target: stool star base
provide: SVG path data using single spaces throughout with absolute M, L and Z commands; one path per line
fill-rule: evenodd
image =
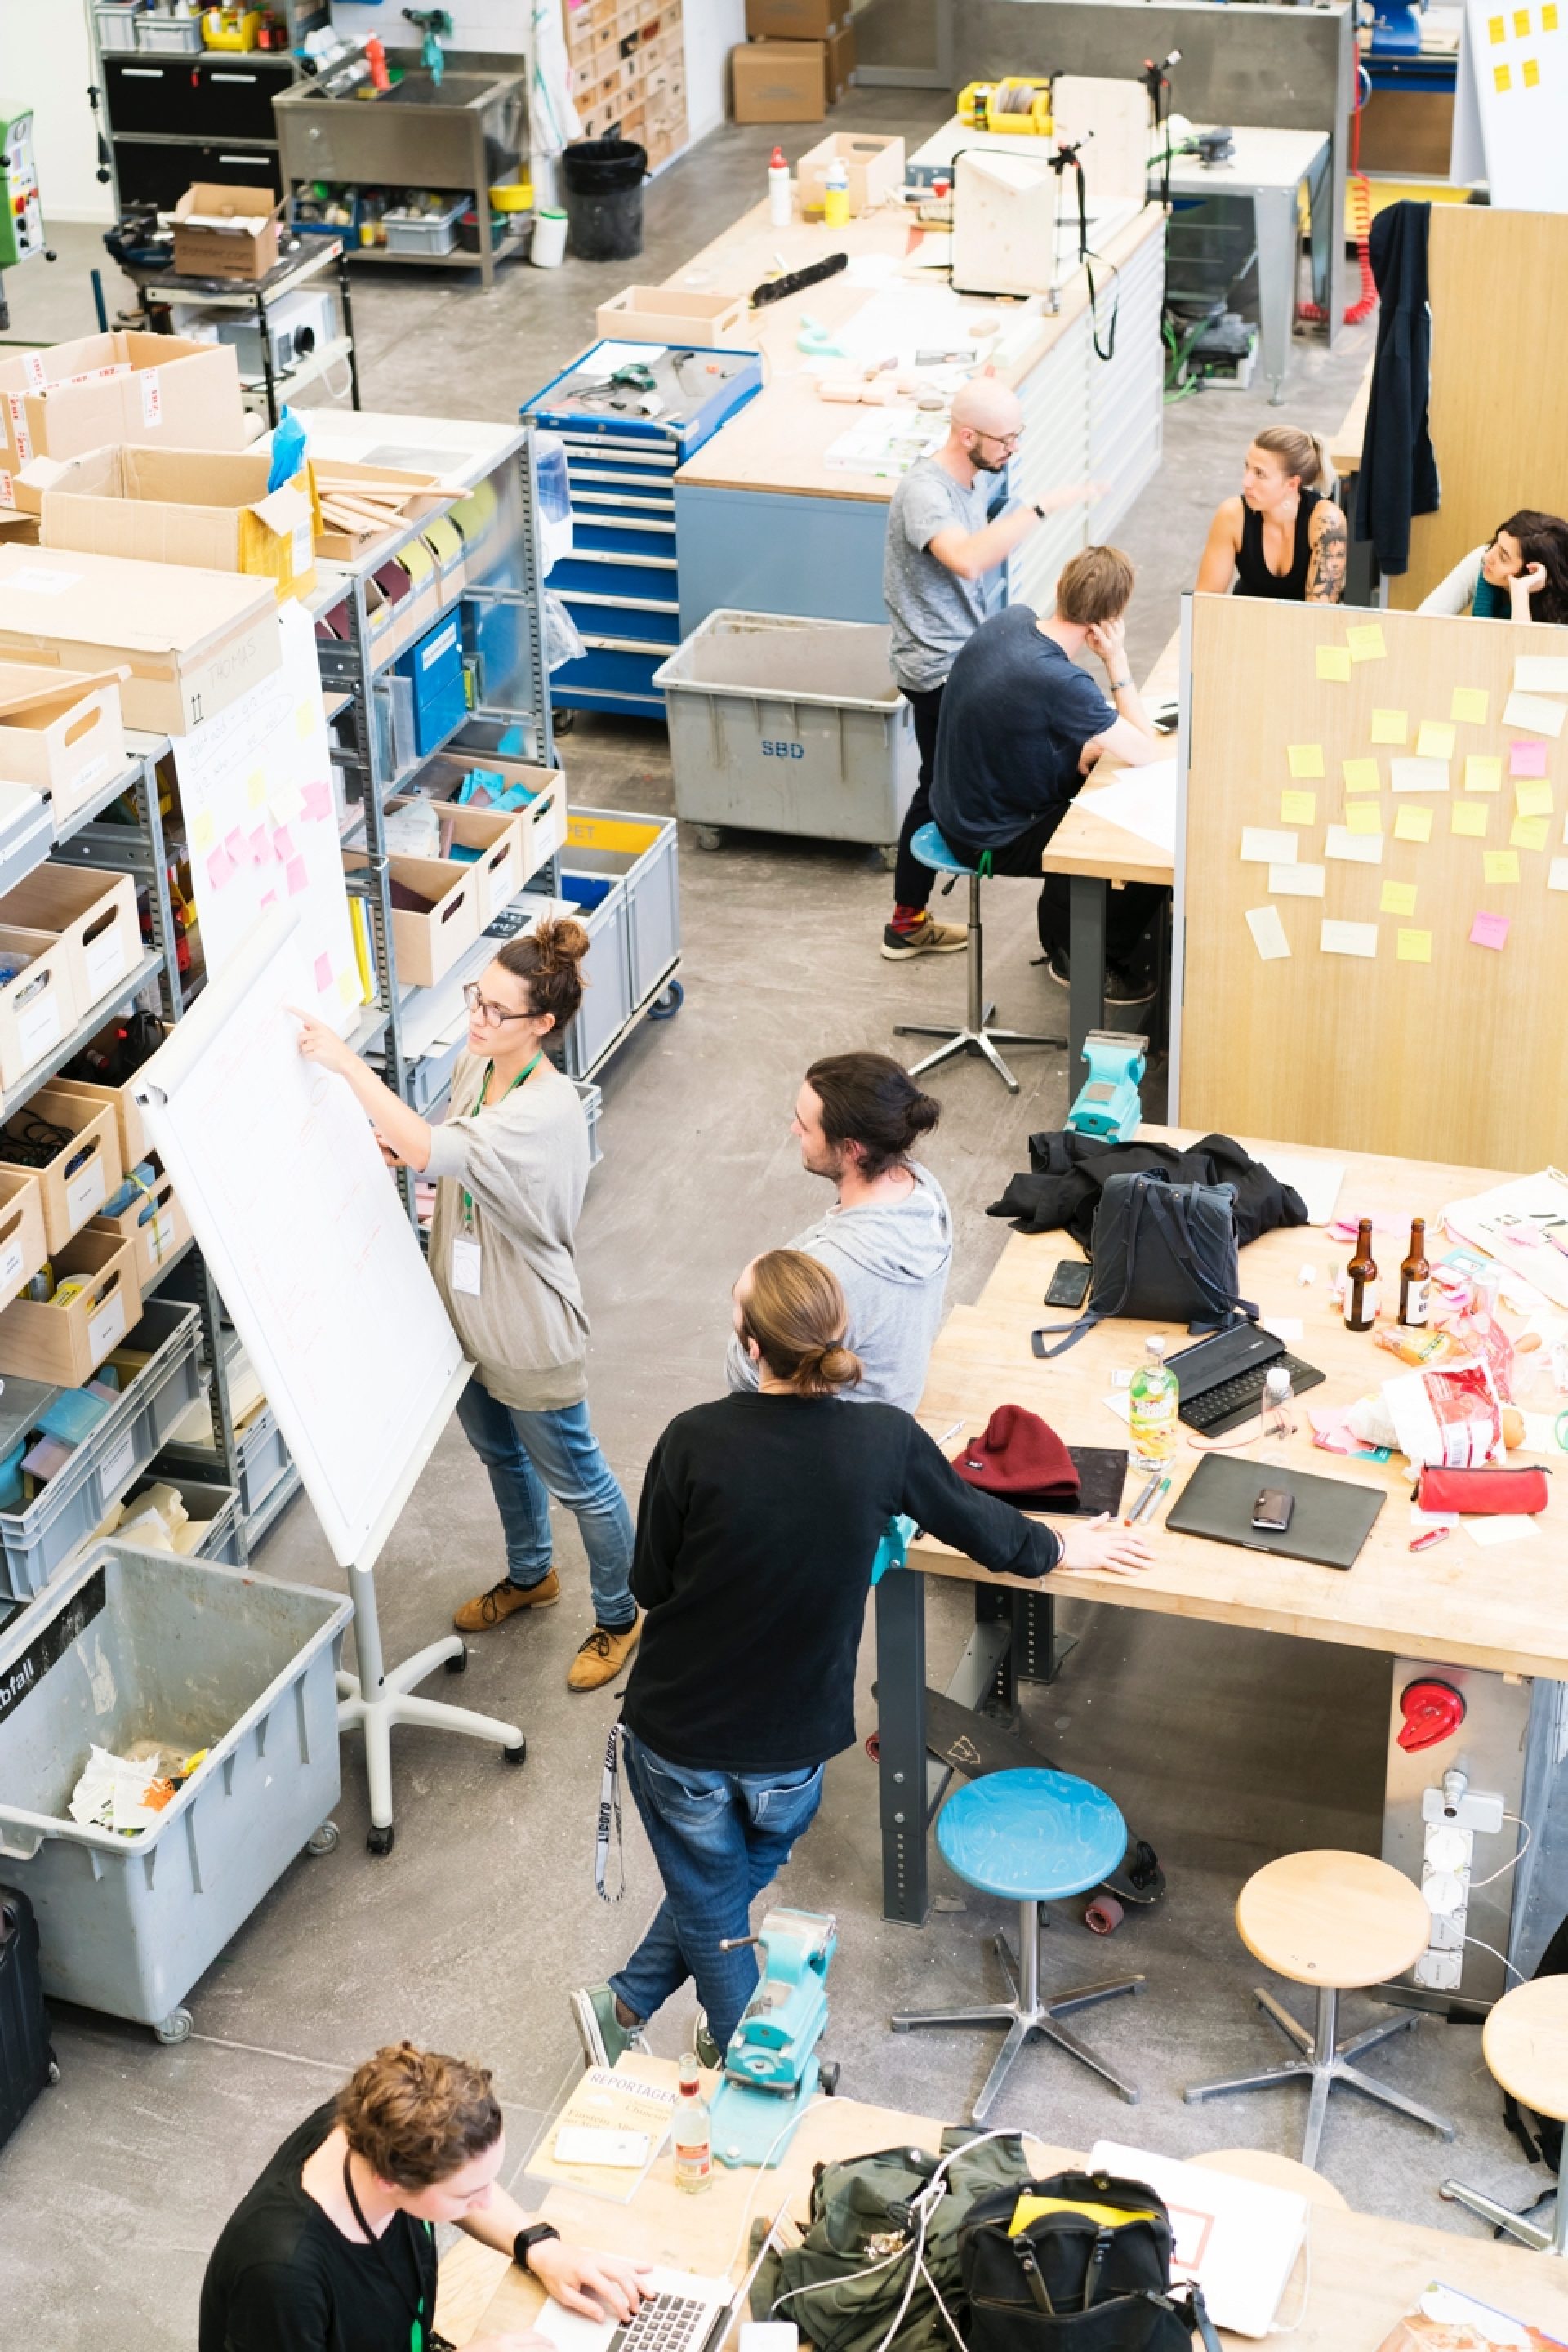
M 1309 2082 L 1310 2093 L 1301 2162 L 1315 2168 L 1331 2093 L 1337 2083 L 1352 2087 L 1437 2132 L 1447 2141 L 1454 2138 L 1456 2126 L 1399 2091 L 1363 2072 L 1352 2061 L 1384 2040 L 1420 2022 L 1420 2011 L 1404 2011 L 1342 2042 L 1337 2042 L 1338 1990 L 1321 1986 L 1316 1991 L 1315 2032 L 1310 2032 L 1265 1989 L 1254 1989 L 1258 2006 L 1302 2055 L 1283 2066 L 1187 2088 L 1183 2096 L 1188 2105 L 1298 2080 Z
M 1447 2201 L 1457 2202 L 1480 2219 L 1533 2250 L 1562 2258 L 1568 2255 L 1568 2198 L 1557 2191 L 1553 2229 L 1549 2230 L 1492 2200 L 1482 2192 L 1452 2179 L 1442 2182 L 1439 2194 Z
M 984 1001 L 980 875 L 953 862 L 934 824 L 921 828 L 913 845 L 916 856 L 937 870 L 969 876 L 967 1000 L 965 1026 L 896 1024 L 895 1034 L 936 1037 L 945 1041 L 913 1066 L 908 1075 L 917 1077 L 960 1052 L 974 1049 L 989 1063 L 1013 1095 L 1018 1093 L 1018 1082 L 997 1049 L 997 1044 L 1066 1047 L 1066 1038 L 987 1027 L 995 1004 Z

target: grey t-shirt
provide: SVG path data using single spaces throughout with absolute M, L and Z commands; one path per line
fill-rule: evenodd
M 916 461 L 898 484 L 889 504 L 882 590 L 891 623 L 891 668 L 900 687 L 920 692 L 944 685 L 957 654 L 985 616 L 981 583 L 958 577 L 927 551 L 931 539 L 951 527 L 970 535 L 985 525 L 990 478 L 983 475 L 966 490 L 931 457 Z

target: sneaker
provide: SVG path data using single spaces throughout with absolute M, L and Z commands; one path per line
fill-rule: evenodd
M 1152 976 L 1141 976 L 1109 965 L 1106 970 L 1104 993 L 1106 1004 L 1121 1007 L 1143 1004 L 1152 1000 L 1158 994 L 1158 982 Z
M 705 2011 L 699 2009 L 696 2017 L 692 2046 L 700 2066 L 714 2072 L 721 2071 L 724 2064 L 724 2054 L 710 2029 Z
M 552 1569 L 542 1580 L 526 1588 L 503 1579 L 482 1594 L 467 1602 L 456 1612 L 453 1622 L 457 1630 L 467 1634 L 494 1630 L 518 1612 L 552 1606 L 562 1597 L 557 1573 Z
M 926 954 L 962 951 L 968 946 L 966 928 L 938 921 L 928 914 L 923 917 L 920 924 L 908 930 L 900 930 L 889 924 L 884 929 L 881 954 L 888 961 L 910 960 Z
M 1041 960 L 1047 978 L 1055 984 L 1063 988 L 1070 987 L 1070 966 L 1067 950 L 1058 949 L 1048 951 Z
M 639 2026 L 624 2026 L 618 2019 L 615 1996 L 608 1981 L 574 1990 L 568 1997 L 586 2064 L 611 2069 L 627 2050 L 647 2050 Z
M 640 1612 L 630 1626 L 615 1631 L 596 1624 L 581 1644 L 567 1676 L 568 1687 L 580 1691 L 595 1689 L 616 1678 L 639 1641 L 642 1619 Z

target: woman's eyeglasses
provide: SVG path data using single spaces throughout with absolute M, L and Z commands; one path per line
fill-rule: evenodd
M 461 993 L 467 1011 L 490 1025 L 498 1025 L 507 1022 L 534 1017 L 529 1013 L 510 1012 L 484 997 L 477 982 L 464 984 Z

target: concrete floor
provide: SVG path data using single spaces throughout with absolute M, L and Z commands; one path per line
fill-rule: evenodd
M 529 1764 L 512 1774 L 489 1751 L 413 1731 L 398 1735 L 396 1853 L 371 1861 L 359 1753 L 346 1749 L 339 1851 L 295 1864 L 191 1998 L 196 2034 L 180 2049 L 80 2011 L 56 2018 L 62 2077 L 0 2158 L 0 2308 L 29 2315 L 26 2340 L 53 2352 L 161 2352 L 191 2343 L 201 2270 L 220 2223 L 283 2133 L 378 2042 L 403 2035 L 484 2056 L 506 2101 L 514 2172 L 579 2063 L 563 1995 L 622 1958 L 658 1898 L 651 1860 L 628 1811 L 626 1900 L 606 1912 L 590 1878 L 599 1756 L 613 1697 L 569 1696 L 563 1672 L 588 1622 L 582 1552 L 570 1520 L 558 1528 L 566 1605 L 477 1644 L 463 1696 L 527 1726 Z M 1362 1653 L 1072 1604 L 1060 1613 L 1078 1643 L 1058 1685 L 1027 1693 L 1027 1727 L 1067 1767 L 1104 1783 L 1163 1856 L 1172 1885 L 1162 1907 L 1129 1920 L 1110 1953 L 1068 1911 L 1047 1941 L 1047 1975 L 1062 1986 L 1124 1967 L 1147 1971 L 1146 1995 L 1093 2013 L 1084 2032 L 1143 2087 L 1136 2115 L 1058 2053 L 1030 2051 L 993 2117 L 1083 2148 L 1103 2134 L 1178 2153 L 1236 2144 L 1297 2149 L 1303 2102 L 1293 2090 L 1194 2110 L 1181 2104 L 1183 2083 L 1276 2063 L 1282 2051 L 1247 1998 L 1258 1970 L 1237 1946 L 1230 1909 L 1244 1877 L 1271 1855 L 1320 1843 L 1376 1850 L 1388 1666 Z M 719 1390 L 728 1284 L 750 1254 L 793 1233 L 823 1205 L 786 1133 L 796 1076 L 821 1051 L 892 1044 L 895 1020 L 940 1015 L 961 1000 L 960 969 L 889 967 L 877 953 L 888 878 L 858 853 L 757 837 L 709 856 L 682 842 L 686 1007 L 677 1021 L 641 1029 L 605 1077 L 604 1146 L 579 1239 L 594 1330 L 595 1424 L 629 1493 L 668 1415 Z M 994 2050 L 989 2033 L 889 2034 L 890 2008 L 989 1999 L 1000 1981 L 985 1940 L 1007 1921 L 932 1863 L 937 1908 L 921 1934 L 880 1920 L 875 1771 L 858 1747 L 831 1763 L 823 1812 L 786 1874 L 789 1899 L 839 1915 L 828 2038 L 848 2095 L 961 2118 Z M 504 418 L 583 341 L 591 304 L 626 274 L 572 265 L 552 278 L 514 266 L 493 292 L 387 269 L 357 292 L 366 404 Z M 1449 2168 L 1520 2205 L 1538 2186 L 1508 2138 L 1474 2030 L 1427 2021 L 1376 2056 L 1377 2071 L 1457 2119 L 1457 2155 L 1415 2126 L 1342 2094 L 1333 2104 L 1322 2165 L 1354 2204 L 1463 2231 L 1479 2228 L 1434 2194 Z M 1214 502 L 1233 487 L 1247 435 L 1268 416 L 1260 397 L 1212 392 L 1167 412 L 1165 467 L 1119 534 L 1141 567 L 1130 633 L 1138 673 L 1167 639 Z M 1068 1102 L 1063 1054 L 1022 1055 L 1016 1102 L 975 1064 L 942 1074 L 943 1122 L 927 1155 L 952 1199 L 958 1240 L 951 1297 L 973 1299 L 1006 1236 L 983 1212 Z M 485 1482 L 455 1431 L 440 1447 L 382 1563 L 379 1582 L 388 1655 L 404 1655 L 446 1624 L 453 1604 L 501 1572 L 499 1532 Z M 649 188 L 645 280 L 658 280 L 759 192 L 772 132 L 727 129 Z M 637 811 L 672 805 L 666 738 L 654 725 L 592 719 L 562 739 L 574 798 Z M 1032 967 L 1032 888 L 1015 882 L 988 894 L 988 950 L 1005 1020 L 1055 1027 L 1066 1003 Z M 17 333 L 61 335 L 90 325 L 86 233 L 60 233 L 61 265 L 12 278 Z M 1300 344 L 1287 417 L 1331 427 L 1347 405 L 1369 349 L 1368 328 Z M 341 1582 L 307 1504 L 298 1503 L 259 1557 L 267 1573 L 333 1588 Z M 930 129 L 944 110 L 925 93 L 872 92 L 844 109 L 844 127 Z M 934 1586 L 929 1605 L 931 1679 L 943 1681 L 965 1637 L 966 1588 Z M 676 2053 L 690 2014 L 678 2006 L 655 2024 L 654 2045 Z M 870 1728 L 872 1643 L 866 1643 L 858 1715 Z

